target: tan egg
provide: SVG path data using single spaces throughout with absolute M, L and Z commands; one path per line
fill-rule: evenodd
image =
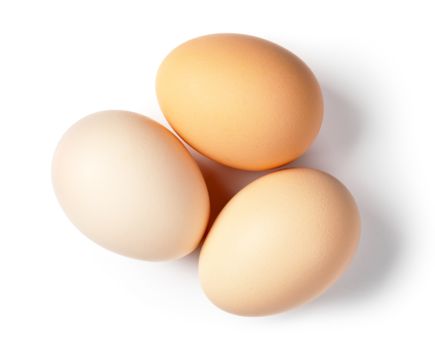
M 292 161 L 304 153 L 313 141 L 321 126 L 323 107 L 321 91 L 315 77 L 308 67 L 296 56 L 287 50 L 271 42 L 255 37 L 236 34 L 216 34 L 201 37 L 188 41 L 175 49 L 163 60 L 158 72 L 156 82 L 156 90 L 161 109 L 167 120 L 177 133 L 192 147 L 209 158 L 231 167 L 248 170 L 260 170 L 273 168 Z
M 148 260 L 161 260 L 178 258 L 188 254 L 196 248 L 201 239 L 207 224 L 209 213 L 209 200 L 206 186 L 201 173 L 196 163 L 179 140 L 164 127 L 148 118 L 135 113 L 124 111 L 106 111 L 93 114 L 82 119 L 70 128 L 62 138 L 55 152 L 52 165 L 52 176 L 54 188 L 59 201 L 70 220 L 86 235 L 101 246 L 126 256 Z
M 288 169 L 265 175 L 248 185 L 232 198 L 217 218 L 208 235 L 200 253 L 199 272 L 201 284 L 206 294 L 212 302 L 222 309 L 235 314 L 249 316 L 267 315 L 284 311 L 306 302 L 316 297 L 332 284 L 343 271 L 354 253 L 359 238 L 360 224 L 358 209 L 349 191 L 335 178 L 325 173 L 310 169 Z

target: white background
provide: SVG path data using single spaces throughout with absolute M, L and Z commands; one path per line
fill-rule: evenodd
M 213 349 L 236 348 L 259 349 L 434 349 L 435 276 L 434 165 L 435 21 L 431 1 L 238 1 L 26 1 L 0 1 L 0 349 L 147 349 L 168 348 Z M 50 182 L 51 155 L 62 133 L 79 118 L 96 111 L 107 109 L 127 109 L 147 115 L 164 123 L 154 92 L 154 79 L 159 63 L 170 50 L 187 39 L 214 32 L 238 32 L 260 36 L 283 45 L 304 59 L 317 75 L 325 94 L 326 112 L 323 128 L 313 147 L 296 165 L 310 166 L 328 171 L 343 181 L 355 195 L 361 210 L 363 222 L 362 240 L 356 257 L 347 272 L 326 294 L 310 304 L 280 315 L 262 318 L 245 318 L 227 314 L 213 306 L 202 293 L 197 279 L 196 254 L 175 262 L 151 263 L 124 258 L 98 247 L 83 236 L 67 220 L 55 199 Z M 243 173 L 218 167 L 217 173 L 235 180 L 226 184 L 228 193 L 248 181 Z

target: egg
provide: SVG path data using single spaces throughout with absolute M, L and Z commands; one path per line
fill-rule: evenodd
M 321 91 L 315 76 L 303 61 L 286 49 L 271 42 L 252 36 L 236 34 L 215 34 L 200 37 L 186 42 L 173 50 L 161 63 L 156 77 L 156 92 L 161 109 L 168 122 L 183 140 L 199 152 L 216 161 L 231 167 L 248 170 L 262 170 L 277 167 L 296 159 L 306 151 L 318 133 L 322 122 L 323 106 Z
M 278 171 L 259 178 L 248 185 L 235 195 L 223 209 L 211 229 L 200 252 L 199 265 L 199 274 L 202 287 L 209 299 L 216 305 L 224 310 L 238 315 L 251 316 L 268 315 L 284 311 L 304 303 L 318 296 L 338 278 L 348 264 L 356 249 L 359 238 L 360 222 L 357 206 L 350 192 L 335 178 L 321 171 L 303 168 L 296 168 Z
M 80 120 L 65 133 L 56 149 L 52 163 L 52 179 L 56 195 L 66 214 L 74 225 L 93 241 L 110 250 L 130 257 L 148 260 L 163 260 L 179 258 L 188 254 L 196 248 L 202 237 L 209 217 L 209 200 L 207 188 L 198 166 L 182 143 L 169 131 L 157 122 L 135 113 L 124 111 L 103 111 L 88 116 Z

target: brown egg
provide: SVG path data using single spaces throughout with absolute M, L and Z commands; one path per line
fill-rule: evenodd
M 188 41 L 172 51 L 161 64 L 156 78 L 156 91 L 163 114 L 174 129 L 189 145 L 206 156 L 223 164 L 236 168 L 250 170 L 260 170 L 273 168 L 292 161 L 304 153 L 313 141 L 321 126 L 323 106 L 320 88 L 312 72 L 298 57 L 285 49 L 271 42 L 251 36 L 235 34 L 216 34 L 201 37 Z
M 202 287 L 212 302 L 222 309 L 235 314 L 250 316 L 265 315 L 281 312 L 306 302 L 321 294 L 326 288 L 332 284 L 343 271 L 354 253 L 359 238 L 360 224 L 358 209 L 349 191 L 335 178 L 327 174 L 316 170 L 299 168 L 283 170 L 266 175 L 254 181 L 233 197 L 218 216 L 207 237 L 200 253 L 199 272 Z
M 148 260 L 162 260 L 179 258 L 189 253 L 196 248 L 201 239 L 207 224 L 209 213 L 209 201 L 207 189 L 201 173 L 196 163 L 179 140 L 164 127 L 148 118 L 135 113 L 123 111 L 106 111 L 96 113 L 82 119 L 70 128 L 62 138 L 53 157 L 52 171 L 53 185 L 60 204 L 71 221 L 88 237 L 102 246 L 126 256 Z

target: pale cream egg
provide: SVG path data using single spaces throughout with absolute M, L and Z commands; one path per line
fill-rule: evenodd
M 200 242 L 206 227 L 209 215 L 209 201 L 208 192 L 202 175 L 196 163 L 181 142 L 169 131 L 157 122 L 138 114 L 125 111 L 103 111 L 85 117 L 72 126 L 62 138 L 55 152 L 52 164 L 52 180 L 57 197 L 67 216 L 78 229 L 95 242 L 106 248 L 127 256 L 148 260 L 162 260 L 179 258 L 192 252 Z

